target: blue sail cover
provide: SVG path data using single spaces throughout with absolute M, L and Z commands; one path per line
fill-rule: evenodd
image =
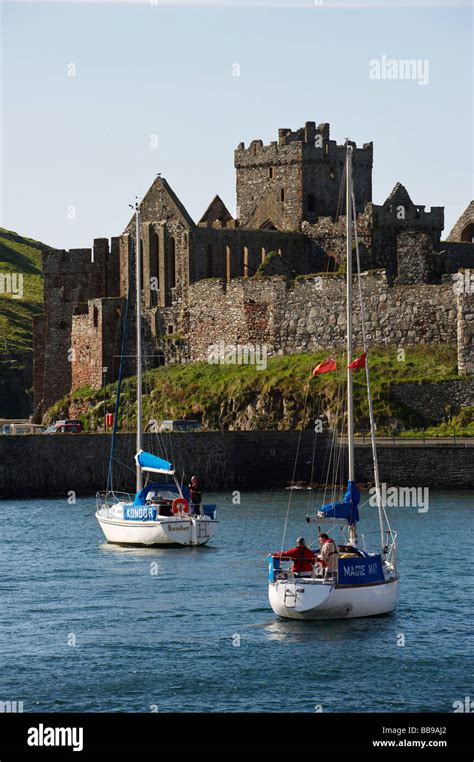
M 180 493 L 176 484 L 172 483 L 159 482 L 151 482 L 143 487 L 141 491 L 136 494 L 134 499 L 133 506 L 144 506 L 149 495 L 149 493 L 153 493 L 159 491 L 165 491 L 176 497 L 180 497 Z M 181 490 L 184 497 L 189 501 L 190 496 L 189 493 L 189 489 L 184 485 L 182 485 Z
M 135 457 L 136 463 L 140 466 L 142 470 L 168 474 L 174 474 L 174 468 L 171 463 L 152 454 L 141 450 Z
M 360 493 L 354 481 L 348 481 L 348 486 L 345 494 L 342 503 L 335 502 L 323 506 L 319 511 L 319 515 L 323 514 L 325 518 L 346 519 L 350 525 L 359 521 L 359 514 L 358 507 L 360 500 Z

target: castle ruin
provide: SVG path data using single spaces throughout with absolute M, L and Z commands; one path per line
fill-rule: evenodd
M 217 195 L 196 225 L 165 179 L 157 176 L 140 204 L 145 353 L 148 368 L 167 362 L 187 362 L 206 358 L 210 342 L 243 343 L 265 342 L 273 354 L 332 348 L 342 341 L 345 328 L 343 277 L 336 274 L 345 255 L 345 218 L 340 203 L 346 148 L 330 138 L 329 125 L 307 122 L 301 130 L 279 129 L 278 139 L 266 146 L 259 140 L 239 144 L 235 152 L 237 211 L 235 219 Z M 474 373 L 474 288 L 454 291 L 453 275 L 474 269 L 474 201 L 469 205 L 445 241 L 440 240 L 444 225 L 444 208 L 414 204 L 404 186 L 398 182 L 382 206 L 372 203 L 373 145 L 351 143 L 361 260 L 369 320 L 369 340 L 374 344 L 399 346 L 435 343 L 457 344 L 460 374 Z M 34 319 L 34 408 L 37 421 L 56 400 L 87 384 L 96 389 L 117 378 L 120 358 L 120 341 L 126 295 L 134 279 L 135 225 L 134 217 L 119 237 L 94 240 L 93 248 L 45 252 L 43 259 L 45 314 Z M 133 373 L 133 330 L 129 333 L 126 372 Z

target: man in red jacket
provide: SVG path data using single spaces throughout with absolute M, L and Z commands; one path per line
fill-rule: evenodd
M 316 558 L 315 553 L 305 545 L 305 541 L 303 537 L 299 537 L 297 540 L 297 544 L 295 547 L 281 553 L 274 553 L 273 556 L 285 560 L 293 560 L 293 564 L 292 571 L 296 574 L 303 572 L 311 572 Z

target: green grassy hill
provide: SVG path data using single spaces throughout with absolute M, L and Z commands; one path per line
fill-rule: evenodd
M 0 392 L 0 416 L 9 417 L 26 417 L 31 411 L 31 403 L 27 391 L 32 382 L 32 318 L 43 311 L 43 295 L 42 252 L 50 247 L 40 242 L 19 235 L 15 232 L 0 228 L 0 377 L 4 380 Z M 20 297 L 19 286 L 22 285 L 21 298 L 16 298 L 11 291 L 11 284 Z M 22 284 L 18 277 L 22 275 Z
M 144 420 L 187 418 L 199 419 L 208 429 L 289 429 L 312 425 L 314 419 L 321 416 L 331 426 L 339 422 L 343 413 L 341 396 L 344 390 L 344 365 L 340 357 L 338 371 L 314 378 L 310 376 L 312 368 L 329 353 L 270 357 L 266 370 L 257 370 L 256 366 L 214 365 L 205 362 L 163 367 L 144 374 Z M 419 412 L 403 404 L 391 391 L 395 384 L 437 382 L 457 380 L 456 347 L 407 348 L 405 361 L 398 361 L 395 350 L 374 350 L 371 354 L 372 382 L 374 405 L 379 434 L 422 429 L 428 425 Z M 89 431 L 95 431 L 104 421 L 104 391 L 108 402 L 107 409 L 112 412 L 117 384 L 110 384 L 103 390 L 82 389 L 54 405 L 48 413 L 46 420 L 79 415 Z M 121 430 L 133 430 L 135 423 L 135 400 L 136 378 L 124 379 L 119 424 Z M 368 428 L 368 411 L 365 383 L 365 371 L 361 370 L 354 374 L 355 409 L 356 428 L 360 431 Z M 458 433 L 474 435 L 473 408 L 464 408 L 455 423 Z M 431 434 L 443 434 L 444 430 L 432 426 Z M 447 431 L 451 422 L 448 415 L 444 424 Z
M 23 275 L 23 298 L 14 298 L 12 294 L 2 293 L 0 288 L 0 346 L 3 355 L 6 348 L 9 353 L 32 351 L 32 317 L 43 310 L 42 252 L 49 247 L 42 243 L 21 236 L 14 232 L 0 228 L 0 276 L 7 273 Z

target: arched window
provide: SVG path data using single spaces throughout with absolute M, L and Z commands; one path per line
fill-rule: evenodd
M 225 278 L 228 283 L 231 279 L 231 250 L 228 244 L 225 248 L 225 258 L 226 262 L 225 267 Z
M 261 263 L 263 263 L 266 257 L 266 251 L 265 247 L 262 247 L 261 250 Z
M 170 288 L 174 288 L 176 284 L 176 249 L 175 238 L 171 236 L 170 243 L 170 260 L 169 264 L 170 266 L 169 270 L 170 276 Z
M 464 242 L 474 243 L 474 223 L 469 223 L 464 229 L 461 234 L 461 241 Z

